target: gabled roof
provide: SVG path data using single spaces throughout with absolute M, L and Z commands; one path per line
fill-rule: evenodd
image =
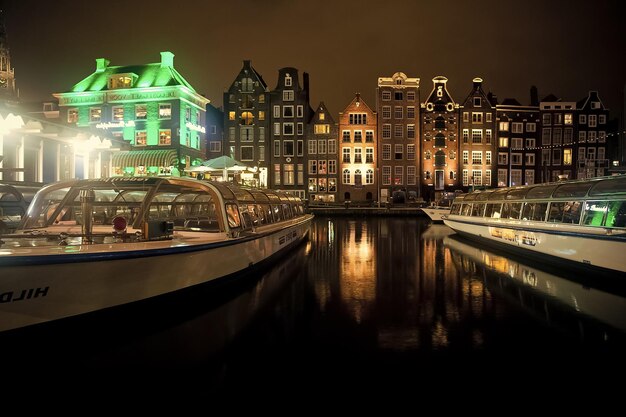
M 582 99 L 577 102 L 577 109 L 584 109 L 589 106 L 591 101 L 596 101 L 600 103 L 600 109 L 605 109 L 604 104 L 600 98 L 598 92 L 596 91 L 589 91 L 588 96 Z
M 549 94 L 549 95 L 542 99 L 541 102 L 557 102 L 561 101 L 561 99 L 552 94 Z
M 320 102 L 320 103 L 314 113 L 312 119 L 311 119 L 313 124 L 314 123 L 319 120 L 318 115 L 319 113 L 323 113 L 325 114 L 325 118 L 324 123 L 330 124 L 334 124 L 335 122 L 332 116 L 331 112 L 329 112 L 324 102 Z
M 446 84 L 448 80 L 446 77 L 441 76 L 433 77 L 433 89 L 425 102 L 426 103 L 432 103 L 441 102 L 446 103 L 450 102 L 456 104 L 447 90 Z M 442 97 L 437 97 L 437 91 L 439 86 L 441 86 L 443 92 Z
M 354 106 L 356 107 L 356 102 L 360 102 L 358 107 L 364 106 L 370 113 L 375 114 L 375 113 L 366 103 L 361 97 L 360 93 L 356 93 L 354 98 L 350 103 L 341 113 L 345 113 L 346 110 L 351 107 Z
M 194 92 L 196 91 L 172 65 L 165 65 L 160 62 L 140 65 L 118 66 L 107 66 L 96 71 L 72 87 L 69 92 L 104 91 L 108 90 L 108 80 L 110 76 L 117 74 L 134 74 L 136 77 L 131 88 L 147 88 L 152 87 L 183 86 Z
M 521 102 L 520 104 L 516 99 L 512 98 L 506 98 L 499 104 L 504 105 L 517 106 L 521 106 Z
M 260 74 L 252 66 L 250 60 L 244 60 L 243 65 L 240 71 L 234 80 L 230 85 L 229 90 L 233 88 L 234 84 L 240 80 L 244 75 L 250 76 L 254 81 L 258 81 L 263 90 L 267 92 L 267 85 Z

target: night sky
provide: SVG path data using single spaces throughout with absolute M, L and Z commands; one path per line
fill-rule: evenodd
M 50 99 L 53 92 L 63 92 L 95 70 L 95 58 L 103 57 L 110 60 L 112 66 L 160 62 L 159 52 L 169 50 L 175 54 L 174 65 L 199 93 L 206 95 L 214 105 L 221 106 L 223 92 L 233 81 L 245 59 L 249 59 L 271 89 L 275 88 L 278 68 L 291 66 L 310 73 L 311 105 L 324 101 L 335 118 L 350 102 L 356 92 L 360 92 L 367 103 L 374 108 L 377 78 L 401 71 L 412 77 L 420 77 L 422 101 L 431 93 L 433 76 L 444 75 L 449 79 L 448 88 L 455 101 L 462 102 L 470 91 L 473 77 L 483 77 L 485 90 L 494 92 L 500 100 L 510 97 L 528 105 L 530 85 L 537 85 L 540 99 L 552 93 L 566 101 L 576 101 L 586 96 L 589 90 L 598 90 L 612 117 L 621 116 L 626 75 L 626 14 L 623 0 L 427 1 L 414 0 L 372 1 L 316 0 L 142 1 L 12 0 L 5 3 L 5 19 L 12 60 L 22 99 L 28 101 Z

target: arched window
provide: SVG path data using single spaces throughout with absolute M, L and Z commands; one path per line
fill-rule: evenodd
M 350 175 L 350 171 L 349 169 L 345 169 L 344 168 L 342 177 L 343 181 L 343 184 L 348 184 L 352 183 L 349 181 L 351 180 Z
M 368 169 L 366 172 L 366 184 L 373 184 L 374 182 L 374 173 L 372 169 Z
M 362 173 L 360 169 L 356 169 L 358 170 L 355 170 L 354 179 L 354 185 L 357 186 L 362 186 Z
M 240 125 L 252 125 L 254 122 L 254 115 L 250 112 L 242 112 L 240 121 Z

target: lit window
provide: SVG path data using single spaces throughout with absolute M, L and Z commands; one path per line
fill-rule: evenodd
M 161 103 L 163 104 L 159 104 L 159 119 L 171 119 L 171 104 L 167 103 Z
M 135 105 L 135 119 L 138 120 L 145 120 L 147 117 L 147 105 L 145 104 L 139 104 Z
M 169 129 L 159 130 L 159 145 L 171 145 L 171 130 Z

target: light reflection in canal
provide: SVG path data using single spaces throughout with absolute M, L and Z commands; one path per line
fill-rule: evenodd
M 193 369 L 206 375 L 206 384 L 223 388 L 264 386 L 267 378 L 289 385 L 310 378 L 324 378 L 338 383 L 389 378 L 427 374 L 436 375 L 442 367 L 456 366 L 455 374 L 468 367 L 479 373 L 487 366 L 518 365 L 523 358 L 532 358 L 534 367 L 538 358 L 549 358 L 552 367 L 555 359 L 577 354 L 577 360 L 599 352 L 606 358 L 618 358 L 625 347 L 626 309 L 624 286 L 582 284 L 567 278 L 569 274 L 501 253 L 457 237 L 448 227 L 412 217 L 368 218 L 317 217 L 313 223 L 309 241 L 290 252 L 269 269 L 225 288 L 209 288 L 152 305 L 151 310 L 126 311 L 96 320 L 81 320 L 79 326 L 34 332 L 26 338 L 5 337 L 1 340 L 5 353 L 40 358 L 40 362 L 84 369 L 124 369 L 129 366 Z

